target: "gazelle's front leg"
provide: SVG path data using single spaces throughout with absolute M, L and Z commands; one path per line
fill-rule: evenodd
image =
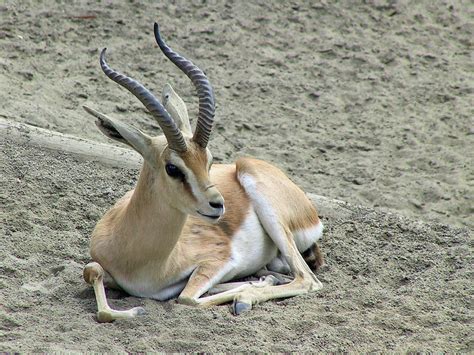
M 141 307 L 136 307 L 129 310 L 120 311 L 114 310 L 109 306 L 106 297 L 104 285 L 104 278 L 105 272 L 101 265 L 96 262 L 91 262 L 84 267 L 83 276 L 85 281 L 93 286 L 96 298 L 98 308 L 97 319 L 100 322 L 111 322 L 115 320 L 132 318 L 141 315 L 145 314 L 145 310 Z

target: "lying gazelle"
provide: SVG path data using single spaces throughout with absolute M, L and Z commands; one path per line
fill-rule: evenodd
M 185 104 L 169 85 L 165 86 L 162 99 L 163 105 L 140 83 L 110 68 L 105 60 L 105 49 L 100 53 L 100 66 L 108 77 L 124 87 L 139 99 L 158 122 L 165 136 L 151 137 L 136 129 L 119 122 L 87 107 L 86 111 L 97 118 L 96 124 L 105 135 L 130 146 L 143 156 L 144 163 L 135 189 L 129 192 L 112 207 L 97 224 L 92 236 L 90 251 L 93 261 L 84 268 L 84 279 L 94 287 L 98 307 L 97 318 L 101 322 L 133 317 L 144 312 L 141 307 L 120 311 L 110 309 L 105 296 L 104 281 L 135 296 L 166 300 L 177 296 L 180 303 L 198 306 L 211 306 L 233 301 L 233 310 L 236 315 L 260 302 L 302 294 L 320 289 L 322 285 L 312 271 L 324 263 L 316 241 L 321 237 L 323 228 L 315 209 L 304 193 L 277 168 L 265 162 L 250 158 L 241 158 L 234 164 L 212 164 L 212 156 L 207 146 L 213 123 L 215 108 L 213 92 L 207 77 L 199 68 L 167 46 L 160 35 L 158 25 L 155 23 L 154 31 L 156 40 L 162 52 L 189 77 L 197 90 L 199 98 L 199 110 L 196 131 L 192 134 Z M 267 275 L 255 282 L 225 282 L 256 274 Z M 294 275 L 286 284 L 276 272 Z

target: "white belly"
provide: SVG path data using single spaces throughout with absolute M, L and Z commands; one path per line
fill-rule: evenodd
M 231 252 L 231 261 L 233 269 L 230 273 L 226 275 L 224 281 L 251 275 L 263 268 L 269 262 L 276 257 L 278 250 L 276 246 L 264 230 L 255 212 L 252 208 L 241 227 L 232 239 Z
M 162 301 L 178 296 L 187 284 L 188 278 L 194 269 L 194 266 L 178 274 L 174 275 L 171 279 L 166 280 L 157 280 L 149 277 L 154 274 L 152 273 L 147 268 L 141 273 L 137 272 L 134 276 L 132 280 L 126 280 L 116 276 L 114 279 L 121 288 L 129 294 L 133 296 L 154 299 Z

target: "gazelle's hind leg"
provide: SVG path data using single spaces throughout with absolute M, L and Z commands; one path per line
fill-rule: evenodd
M 217 305 L 233 301 L 233 314 L 239 314 L 252 308 L 253 305 L 269 300 L 290 297 L 303 294 L 321 289 L 322 285 L 308 266 L 298 250 L 290 231 L 286 229 L 279 223 L 275 223 L 278 227 L 271 230 L 280 234 L 270 235 L 287 260 L 294 278 L 288 283 L 279 286 L 281 282 L 276 277 L 269 275 L 256 282 L 218 284 L 229 270 L 225 264 L 212 264 L 200 266 L 191 276 L 185 288 L 179 297 L 181 303 L 190 304 L 203 307 Z M 214 287 L 225 292 L 202 297 L 201 296 Z
M 199 266 L 190 277 L 186 286 L 177 299 L 179 303 L 190 305 L 204 307 L 223 304 L 234 300 L 246 290 L 251 289 L 260 289 L 267 286 L 278 284 L 279 281 L 273 276 L 268 276 L 257 281 L 234 282 L 224 283 L 219 283 L 231 269 L 225 264 L 221 262 L 210 262 L 210 263 Z M 250 308 L 247 304 L 242 304 L 242 306 L 236 310 L 234 306 L 234 313 L 239 313 Z M 202 295 L 207 292 L 211 295 L 202 297 Z
M 307 249 L 301 253 L 305 261 L 312 271 L 318 271 L 321 267 L 325 265 L 324 261 L 324 257 L 318 244 L 315 242 Z M 279 253 L 266 267 L 268 270 L 282 274 L 287 275 L 291 272 L 290 267 L 284 256 Z
M 284 217 L 287 208 L 285 200 L 281 201 L 274 197 L 276 195 L 269 187 L 260 180 L 249 173 L 239 172 L 239 181 L 251 200 L 259 219 L 265 230 L 277 247 L 281 255 L 288 264 L 291 272 L 296 278 L 303 277 L 304 279 L 313 280 L 314 287 L 318 289 L 323 287 L 303 258 L 297 247 L 294 236 L 290 230 L 289 225 L 289 217 Z M 301 203 L 295 203 L 295 207 L 304 203 L 309 203 L 303 194 Z M 313 227 L 322 230 L 320 222 L 316 214 L 316 218 L 317 224 Z M 295 192 L 303 193 L 293 185 L 288 188 L 297 189 Z M 311 209 L 307 209 L 303 212 L 310 213 Z M 279 194 L 285 194 L 281 190 Z
M 136 307 L 129 310 L 120 311 L 111 309 L 107 302 L 104 285 L 104 280 L 105 272 L 101 265 L 96 262 L 91 262 L 84 267 L 83 276 L 85 281 L 93 286 L 98 307 L 97 318 L 98 322 L 111 322 L 118 319 L 124 319 L 136 317 L 136 316 L 145 314 L 145 310 L 141 307 Z
M 321 289 L 322 285 L 305 261 L 299 251 L 290 227 L 305 231 L 309 230 L 322 232 L 322 225 L 313 206 L 301 190 L 295 185 L 278 169 L 266 163 L 252 159 L 243 158 L 236 163 L 239 182 L 249 197 L 260 222 L 288 265 L 290 273 L 295 277 L 290 283 L 278 285 L 278 280 L 272 276 L 268 276 L 263 280 L 257 282 L 229 285 L 236 287 L 215 295 L 200 297 L 206 292 L 222 280 L 226 279 L 225 274 L 233 270 L 226 270 L 227 265 L 201 266 L 191 276 L 185 288 L 179 298 L 181 302 L 202 306 L 208 306 L 222 304 L 233 300 L 234 313 L 239 313 L 252 308 L 252 305 L 272 299 L 285 298 L 307 293 Z M 305 247 L 310 247 L 314 241 Z
M 269 275 L 255 282 L 232 283 L 216 285 L 217 289 L 226 291 L 201 298 L 201 296 L 219 282 L 221 278 L 218 265 L 211 267 L 204 266 L 201 270 L 191 276 L 186 287 L 179 297 L 178 302 L 203 307 L 217 305 L 233 301 L 233 313 L 238 314 L 251 309 L 253 305 L 273 299 L 285 298 L 303 294 L 320 289 L 322 285 L 311 272 L 294 244 L 289 249 L 290 266 L 295 277 L 292 281 L 286 284 L 279 285 L 280 281 L 276 277 Z
M 260 270 L 253 276 L 254 280 L 221 283 L 216 285 L 207 291 L 207 295 L 213 295 L 228 291 L 244 285 L 256 284 L 257 282 L 265 280 L 269 276 L 273 277 L 275 280 L 271 281 L 276 284 L 285 284 L 289 283 L 295 279 L 291 276 L 270 270 L 265 268 Z
M 294 236 L 288 227 L 289 221 L 285 219 L 285 199 L 279 200 L 275 195 L 275 191 L 271 191 L 272 186 L 261 183 L 263 180 L 241 171 L 239 174 L 239 181 L 249 196 L 255 209 L 260 221 L 267 233 L 279 249 L 281 255 L 288 264 L 290 270 L 294 277 L 293 281 L 285 285 L 265 287 L 257 291 L 249 289 L 236 296 L 234 300 L 234 309 L 245 308 L 238 304 L 243 304 L 250 308 L 253 304 L 271 299 L 278 298 L 288 297 L 321 289 L 322 285 L 303 258 L 297 247 Z M 288 189 L 299 194 L 303 193 L 297 187 L 287 180 L 289 182 Z M 302 195 L 301 204 L 308 203 L 305 196 Z M 322 256 L 318 247 L 315 253 L 320 257 Z M 278 202 L 283 205 L 280 206 L 281 210 L 277 210 L 277 206 Z M 278 195 L 284 193 L 281 189 Z M 323 229 L 315 225 L 316 229 Z M 312 206 L 306 210 L 311 211 Z M 315 219 L 320 223 L 319 219 Z

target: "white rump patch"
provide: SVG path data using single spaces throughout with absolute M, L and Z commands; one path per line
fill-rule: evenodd
M 300 253 L 304 252 L 309 248 L 317 241 L 322 237 L 324 227 L 321 221 L 318 224 L 310 228 L 300 230 L 293 232 L 294 238 L 295 238 L 295 242 Z

